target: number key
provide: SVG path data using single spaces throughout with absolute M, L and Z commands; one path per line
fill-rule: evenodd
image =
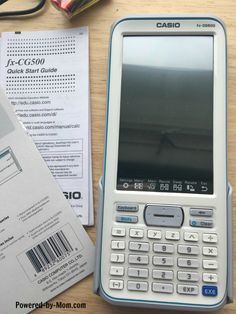
M 148 252 L 149 250 L 149 243 L 147 242 L 129 242 L 129 248 L 132 252 L 133 251 Z
M 153 251 L 157 253 L 174 253 L 174 248 L 173 244 L 168 244 L 154 243 L 153 246 Z
M 154 256 L 153 259 L 153 265 L 156 266 L 173 266 L 174 264 L 174 259 L 172 257 L 160 256 Z
M 199 260 L 197 259 L 192 259 L 182 258 L 178 258 L 178 266 L 184 268 L 198 268 L 199 266 Z
M 128 281 L 127 288 L 128 290 L 133 291 L 147 291 L 148 289 L 148 283 L 146 282 L 130 281 Z
M 183 281 L 197 282 L 199 279 L 199 274 L 195 272 L 186 272 L 178 271 L 178 275 L 177 273 L 178 280 Z
M 196 246 L 184 245 L 178 245 L 178 253 L 182 254 L 191 255 L 198 255 L 199 253 L 199 247 L 195 245 Z
M 129 267 L 128 270 L 128 276 L 131 277 L 144 278 L 148 278 L 148 269 L 146 268 L 135 268 Z
M 147 265 L 149 262 L 149 256 L 145 255 L 134 255 L 130 254 L 128 260 L 129 258 L 129 263 L 132 264 L 143 265 Z
M 158 270 L 154 269 L 153 272 L 153 277 L 154 279 L 167 280 L 173 280 L 174 277 L 173 272 L 173 271 Z

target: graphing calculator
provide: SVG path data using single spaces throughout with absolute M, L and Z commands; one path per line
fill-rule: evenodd
M 97 246 L 97 261 L 95 279 L 99 278 L 99 293 L 106 300 L 114 304 L 159 308 L 216 310 L 227 301 L 229 270 L 228 266 L 229 252 L 228 224 L 229 212 L 227 168 L 226 53 L 226 35 L 223 23 L 215 17 L 181 16 L 158 17 L 129 17 L 118 21 L 112 28 L 110 47 L 105 150 L 104 159 L 104 171 L 102 181 L 102 200 L 100 205 Z

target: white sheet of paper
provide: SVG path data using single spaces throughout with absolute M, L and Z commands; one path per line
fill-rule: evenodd
M 20 119 L 31 136 L 54 177 L 60 186 L 65 196 L 69 201 L 76 214 L 84 225 L 90 225 L 94 223 L 91 166 L 91 154 L 89 98 L 89 63 L 88 40 L 88 27 L 51 31 L 29 32 L 16 32 L 2 33 L 1 43 L 0 74 L 0 83 Z
M 32 311 L 37 304 L 44 303 L 90 274 L 94 268 L 94 247 L 92 243 L 68 202 L 65 198 L 29 135 L 23 129 L 5 95 L 0 90 L 0 198 L 1 202 L 0 219 L 0 273 L 1 283 L 0 287 L 1 303 L 1 313 L 8 314 L 23 314 Z

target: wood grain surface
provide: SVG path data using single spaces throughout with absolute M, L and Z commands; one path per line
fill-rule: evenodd
M 76 27 L 81 26 L 89 26 L 90 34 L 90 75 L 91 89 L 92 135 L 93 173 L 94 196 L 95 206 L 97 203 L 97 182 L 102 173 L 103 146 L 104 140 L 105 110 L 106 94 L 107 68 L 107 62 L 110 27 L 114 20 L 126 15 L 137 14 L 169 14 L 186 13 L 213 14 L 223 19 L 227 27 L 228 41 L 228 104 L 229 108 L 228 113 L 229 155 L 229 179 L 234 188 L 236 188 L 236 72 L 236 0 L 230 0 L 129 0 L 101 0 L 101 2 L 70 21 L 52 6 L 49 0 L 43 11 L 39 14 L 26 18 L 0 19 L 0 32 L 15 31 L 51 30 Z M 72 303 L 77 302 L 82 303 L 86 303 L 86 309 L 45 309 L 36 310 L 36 314 L 71 313 L 78 313 L 89 314 L 94 313 L 101 314 L 112 313 L 116 314 L 121 313 L 134 313 L 138 314 L 145 313 L 171 313 L 171 311 L 135 309 L 116 307 L 109 304 L 104 301 L 99 297 L 93 294 L 92 289 L 92 275 L 80 282 L 52 300 L 53 303 L 59 302 Z M 27 7 L 38 2 L 35 0 L 10 0 L 5 4 L 0 6 L 0 10 L 13 10 Z M 236 313 L 236 303 L 225 306 L 219 313 L 230 314 Z M 95 227 L 91 227 L 86 229 L 95 243 Z M 236 221 L 234 217 L 234 225 L 236 225 Z M 234 275 L 234 282 L 236 278 Z

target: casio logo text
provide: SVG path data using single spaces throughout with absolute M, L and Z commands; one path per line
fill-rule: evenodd
M 180 23 L 174 23 L 170 22 L 168 23 L 162 22 L 164 23 L 158 22 L 156 25 L 157 28 L 178 28 L 180 27 Z

